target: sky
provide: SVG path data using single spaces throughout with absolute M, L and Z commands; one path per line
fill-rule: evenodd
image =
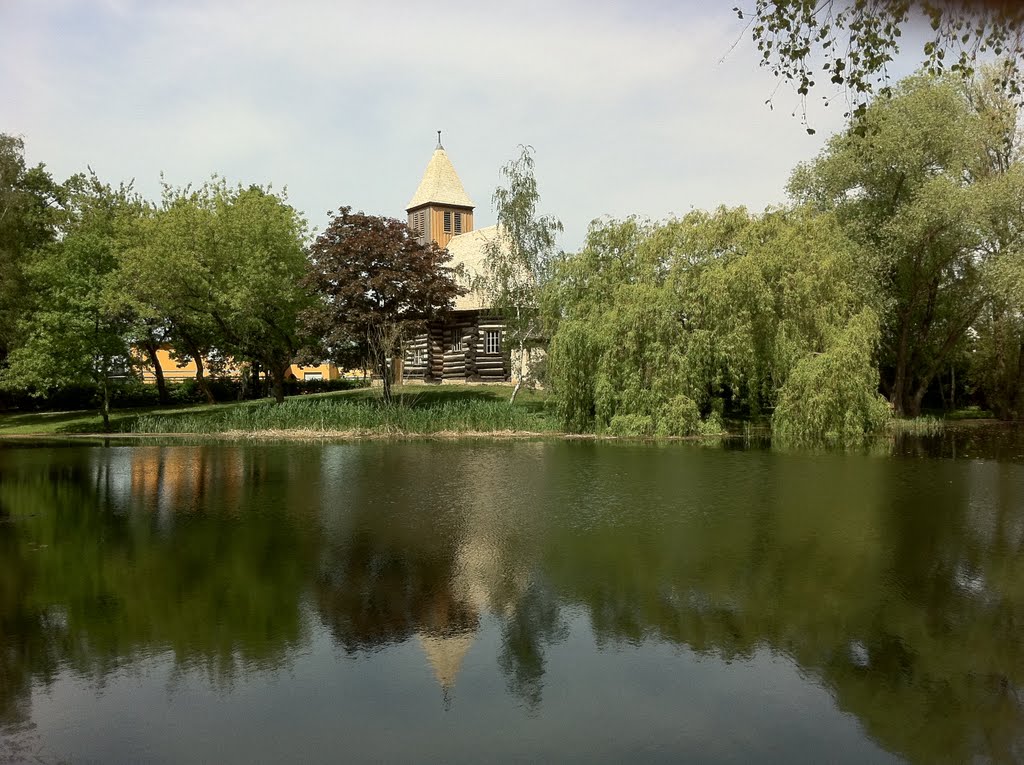
M 143 197 L 159 198 L 161 172 L 171 185 L 198 183 L 217 173 L 232 182 L 272 184 L 321 231 L 339 205 L 402 219 L 442 130 L 445 149 L 475 203 L 477 228 L 495 222 L 490 199 L 503 165 L 518 155 L 520 143 L 534 147 L 542 210 L 564 223 L 563 249 L 580 248 L 591 220 L 634 214 L 655 219 L 723 205 L 744 205 L 756 211 L 785 201 L 785 184 L 796 163 L 811 160 L 844 124 L 842 98 L 825 108 L 812 98 L 808 117 L 817 134 L 809 136 L 799 118 L 797 96 L 758 65 L 758 53 L 732 9 L 736 0 L 637 2 L 410 2 L 327 0 L 0 0 L 0 132 L 23 136 L 29 163 L 44 162 L 58 180 L 89 167 L 109 183 L 132 180 Z M 893 67 L 910 71 L 910 58 Z

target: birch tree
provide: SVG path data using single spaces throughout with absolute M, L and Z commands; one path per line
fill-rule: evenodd
M 485 268 L 474 286 L 488 297 L 493 312 L 505 319 L 509 345 L 515 349 L 510 358 L 515 385 L 510 400 L 512 404 L 525 381 L 533 382 L 530 366 L 530 346 L 541 339 L 540 293 L 549 281 L 556 256 L 556 237 L 563 229 L 561 222 L 554 217 L 537 213 L 540 197 L 534 171 L 534 148 L 521 144 L 519 157 L 506 164 L 500 171 L 506 185 L 497 186 L 491 200 L 497 214 L 498 235 L 486 245 Z

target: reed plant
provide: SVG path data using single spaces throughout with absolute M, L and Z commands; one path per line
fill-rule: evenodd
M 133 423 L 132 431 L 138 433 L 175 433 L 210 434 L 234 432 L 255 433 L 270 431 L 302 431 L 314 433 L 405 434 L 434 434 L 444 432 L 556 432 L 558 428 L 555 418 L 543 410 L 537 411 L 499 401 L 457 399 L 426 404 L 404 401 L 388 404 L 378 400 L 335 398 L 289 399 L 280 405 L 265 403 L 237 406 L 192 414 L 164 415 L 153 413 L 142 415 Z
M 942 419 L 931 416 L 922 416 L 917 418 L 907 419 L 892 418 L 887 424 L 889 432 L 896 435 L 934 436 L 942 433 L 945 427 L 945 423 Z

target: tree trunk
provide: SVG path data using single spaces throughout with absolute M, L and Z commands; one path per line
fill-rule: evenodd
M 196 373 L 195 377 L 198 386 L 209 404 L 217 403 L 208 385 L 204 375 L 204 364 L 201 353 L 197 345 L 187 337 L 183 337 L 185 348 L 196 364 Z
M 522 386 L 526 364 L 525 359 L 525 342 L 521 339 L 519 346 L 519 353 L 516 365 L 518 368 L 516 371 L 516 381 L 509 401 L 510 405 L 515 403 L 516 398 Z
M 510 398 L 510 405 L 514 404 L 518 393 L 520 391 L 522 384 L 521 378 L 517 379 L 517 380 Z
M 197 369 L 195 378 L 200 389 L 209 404 L 217 403 L 209 387 L 206 379 L 204 375 L 204 365 L 201 355 L 197 351 L 193 356 Z
M 897 351 L 895 367 L 895 376 L 891 391 L 890 401 L 893 406 L 895 417 L 904 417 L 906 413 L 907 395 L 907 390 L 909 386 L 908 374 L 907 345 L 905 329 L 901 334 L 900 342 Z
M 101 410 L 101 414 L 103 421 L 103 428 L 106 433 L 110 433 L 110 401 L 109 380 L 108 375 L 104 373 L 101 384 L 102 395 Z
M 250 385 L 250 389 L 246 396 L 251 399 L 257 399 L 262 397 L 261 382 L 261 366 L 259 362 L 254 360 L 251 367 Z
M 161 406 L 169 405 L 170 401 L 162 368 L 157 353 L 157 343 L 150 338 L 145 341 L 144 346 L 153 369 L 158 391 L 158 401 Z
M 276 363 L 272 368 L 273 391 L 276 404 L 283 404 L 285 397 L 285 368 Z
M 382 393 L 383 399 L 386 404 L 390 404 L 392 399 L 392 378 L 393 360 L 387 351 L 381 351 L 378 353 L 376 365 L 381 376 L 382 384 Z
M 919 417 L 923 398 L 927 391 L 930 380 L 922 380 L 909 403 L 909 407 L 907 414 L 911 417 Z

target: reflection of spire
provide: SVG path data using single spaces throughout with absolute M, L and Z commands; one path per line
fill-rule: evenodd
M 465 656 L 474 641 L 475 637 L 472 632 L 464 632 L 446 636 L 418 634 L 417 636 L 438 681 L 442 688 L 446 710 L 450 705 L 450 692 Z

